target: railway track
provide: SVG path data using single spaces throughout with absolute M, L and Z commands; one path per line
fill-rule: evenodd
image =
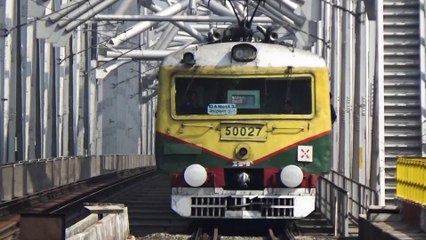
M 168 240 L 190 239 L 197 240 L 211 240 L 215 239 L 228 240 L 285 240 L 293 239 L 298 240 L 326 240 L 337 239 L 329 229 L 328 224 L 323 222 L 324 220 L 315 215 L 303 220 L 303 225 L 299 225 L 299 221 L 289 222 L 282 221 L 244 220 L 202 220 L 192 221 L 189 233 L 187 234 L 182 233 L 175 235 L 171 235 L 166 232 L 162 232 L 155 234 L 141 237 L 137 239 L 146 240 L 159 240 L 157 239 Z M 320 224 L 315 226 L 310 224 Z
M 298 239 L 302 236 L 306 239 L 333 239 L 332 234 L 332 229 L 320 215 L 316 213 L 312 214 L 309 218 L 293 222 L 290 225 L 282 221 L 272 221 L 244 220 L 243 225 L 241 220 L 190 220 L 179 216 L 170 209 L 170 188 L 168 175 L 156 173 L 144 178 L 144 181 L 127 187 L 120 192 L 114 195 L 104 199 L 100 199 L 99 202 L 112 203 L 120 203 L 126 205 L 128 209 L 130 225 L 130 232 L 139 239 L 167 239 L 164 234 L 171 234 L 169 239 L 181 239 L 176 236 L 186 236 L 182 239 L 226 239 L 232 236 L 242 239 L 269 239 L 273 240 L 294 239 Z M 154 236 L 159 233 L 161 238 Z M 155 235 L 151 238 L 148 236 Z
M 122 203 L 128 207 L 131 234 L 138 236 L 145 236 L 154 233 L 167 233 L 176 234 L 187 233 L 191 221 L 181 217 L 171 210 L 169 177 L 166 175 L 158 173 L 147 178 L 142 182 L 138 184 L 130 186 L 118 194 L 102 200 L 103 202 L 116 203 Z
M 294 236 L 304 232 L 309 232 L 309 235 L 315 235 L 318 229 L 306 231 L 307 225 L 319 225 L 319 220 L 307 219 L 297 227 L 293 225 L 285 226 L 280 221 L 257 221 L 245 220 L 243 225 L 240 220 L 210 221 L 191 220 L 180 217 L 170 209 L 170 189 L 168 176 L 157 172 L 152 168 L 144 168 L 136 171 L 124 172 L 89 180 L 41 193 L 22 199 L 18 199 L 8 203 L 0 204 L 0 239 L 18 239 L 19 233 L 19 213 L 61 213 L 65 215 L 67 227 L 86 216 L 89 212 L 83 207 L 85 203 L 121 203 L 128 207 L 131 234 L 142 239 L 150 239 L 146 237 L 155 233 L 176 234 L 183 234 L 194 239 L 230 239 L 223 236 L 239 236 L 243 239 L 269 239 L 273 240 L 290 239 L 299 239 Z M 320 238 L 324 240 L 333 238 Z M 327 227 L 321 227 L 322 231 Z M 160 239 L 168 239 L 163 237 Z
M 65 215 L 66 226 L 69 226 L 89 213 L 83 207 L 84 202 L 89 201 L 107 196 L 129 184 L 151 174 L 156 170 L 152 167 L 141 168 L 121 171 L 103 175 L 63 186 L 36 193 L 22 198 L 18 198 L 11 201 L 0 203 L 0 239 L 19 239 L 19 228 L 20 214 L 25 213 L 42 213 L 46 214 L 61 213 Z
M 204 240 L 208 239 L 215 240 L 229 238 L 232 236 L 237 238 L 241 238 L 277 240 L 290 240 L 295 239 L 295 229 L 292 222 L 278 221 L 247 220 L 241 221 L 231 221 L 227 220 L 223 221 L 199 221 L 197 226 L 193 230 L 191 237 L 191 239 L 198 240 Z

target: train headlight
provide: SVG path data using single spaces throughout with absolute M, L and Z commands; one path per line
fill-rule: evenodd
M 257 56 L 257 49 L 253 46 L 249 44 L 243 43 L 234 46 L 231 51 L 232 53 L 232 58 L 237 61 L 242 62 L 249 62 L 255 60 Z
M 187 184 L 193 187 L 198 187 L 202 185 L 206 182 L 207 178 L 207 172 L 205 168 L 199 164 L 192 164 L 185 169 L 184 174 L 184 179 Z
M 282 183 L 286 186 L 292 188 L 294 188 L 298 186 L 302 183 L 303 179 L 303 173 L 301 169 L 298 166 L 294 165 L 288 165 L 281 170 L 280 177 Z

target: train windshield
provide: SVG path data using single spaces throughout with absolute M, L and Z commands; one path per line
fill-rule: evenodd
M 302 76 L 300 77 L 252 78 L 186 77 L 175 77 L 175 105 L 176 115 L 240 115 L 245 114 L 252 115 L 261 114 L 300 115 L 309 115 L 313 113 L 312 84 L 312 76 Z

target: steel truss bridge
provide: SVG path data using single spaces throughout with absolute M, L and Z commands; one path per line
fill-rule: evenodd
M 162 58 L 171 52 L 194 43 L 205 41 L 211 28 L 223 29 L 256 11 L 252 24 L 275 27 L 279 35 L 278 41 L 293 47 L 310 50 L 325 58 L 331 72 L 333 101 L 338 117 L 334 125 L 334 157 L 333 167 L 336 172 L 378 191 L 380 204 L 394 203 L 395 195 L 396 158 L 400 156 L 425 156 L 425 104 L 425 0 L 285 0 L 222 0 L 13 0 L 0 1 L 0 158 L 0 164 L 9 164 L 36 159 L 115 154 L 128 155 L 153 155 L 154 115 L 156 104 L 157 68 Z

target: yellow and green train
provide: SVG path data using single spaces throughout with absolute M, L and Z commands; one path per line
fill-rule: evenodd
M 332 129 L 330 101 L 329 77 L 325 61 L 318 56 L 306 51 L 291 48 L 279 44 L 240 41 L 236 42 L 219 42 L 192 46 L 167 56 L 160 65 L 158 103 L 156 122 L 156 162 L 158 169 L 170 173 L 172 190 L 171 208 L 181 216 L 195 218 L 296 219 L 305 217 L 314 210 L 317 180 L 320 175 L 329 173 L 331 165 L 331 145 Z

